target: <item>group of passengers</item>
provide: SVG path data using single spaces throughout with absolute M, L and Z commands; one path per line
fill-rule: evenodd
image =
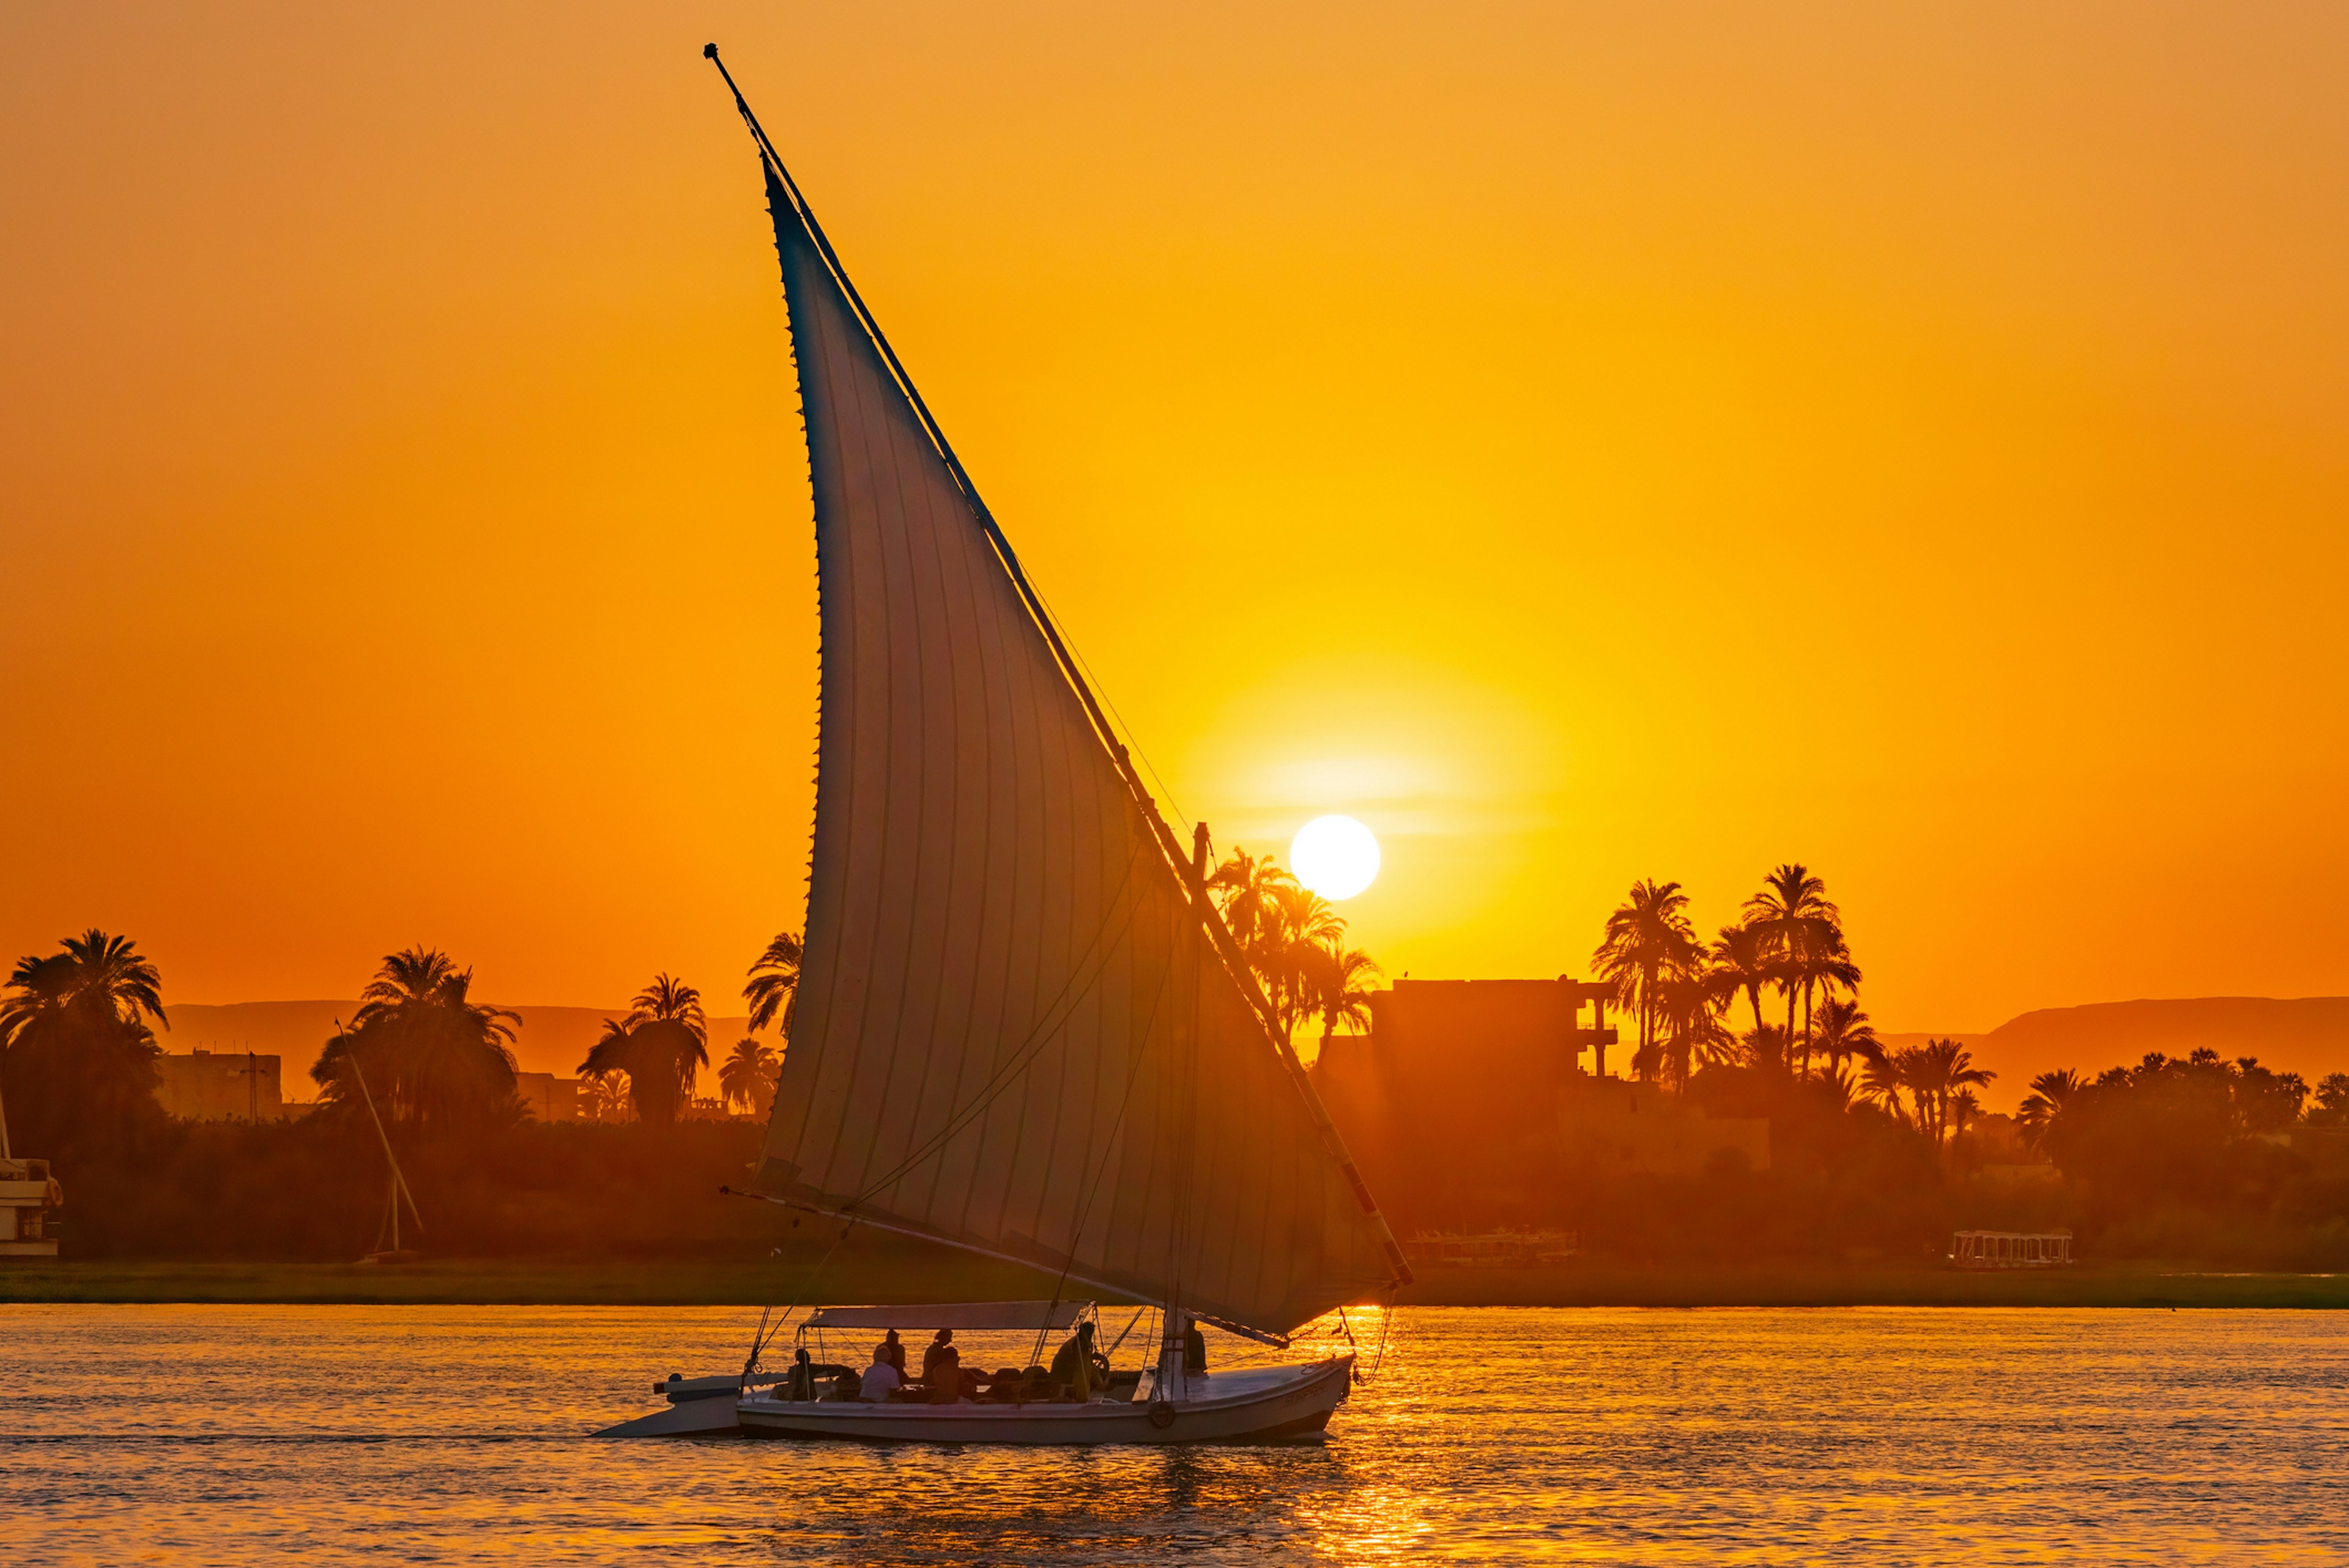
M 871 1364 L 862 1369 L 815 1367 L 806 1348 L 800 1349 L 786 1385 L 786 1398 L 841 1401 L 953 1404 L 966 1399 L 999 1403 L 1084 1403 L 1105 1391 L 1111 1378 L 1110 1362 L 1095 1342 L 1095 1324 L 1083 1321 L 1056 1352 L 1050 1367 L 965 1368 L 951 1329 L 940 1328 L 924 1352 L 919 1377 L 907 1375 L 905 1348 L 895 1328 L 873 1350 Z

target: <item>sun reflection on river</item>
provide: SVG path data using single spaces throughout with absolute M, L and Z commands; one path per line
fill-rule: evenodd
M 1628 1562 L 2338 1561 L 2349 1545 L 2349 1323 L 2319 1312 L 1404 1310 L 1395 1313 L 1377 1375 L 1341 1408 L 1326 1439 L 1257 1448 L 1019 1449 L 692 1439 L 599 1443 L 584 1434 L 647 1407 L 652 1377 L 738 1366 L 754 1315 L 723 1309 L 0 1306 L 0 1453 L 13 1492 L 0 1517 L 0 1559 L 109 1562 L 135 1553 L 220 1563 L 373 1559 L 924 1563 L 1199 1562 L 1407 1563 L 1440 1558 Z M 1379 1315 L 1348 1315 L 1366 1367 L 1379 1356 Z M 1218 1337 L 1218 1366 L 1269 1354 Z

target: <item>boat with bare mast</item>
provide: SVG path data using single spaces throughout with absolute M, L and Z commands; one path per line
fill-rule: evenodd
M 385 1209 L 373 1250 L 357 1261 L 363 1264 L 378 1264 L 413 1262 L 420 1255 L 416 1250 L 403 1246 L 400 1235 L 401 1211 L 404 1203 L 418 1232 L 423 1229 L 422 1218 L 399 1167 L 386 1128 L 356 1057 L 349 1059 L 350 1070 L 360 1089 L 371 1122 L 377 1131 L 387 1161 L 388 1187 Z M 343 1033 L 339 1018 L 336 1022 L 338 1037 Z
M 756 145 L 781 263 L 813 488 L 821 619 L 821 723 L 806 940 L 791 1038 L 750 1195 L 850 1231 L 864 1226 L 1030 1266 L 1060 1284 L 1050 1301 L 823 1309 L 798 1321 L 792 1366 L 778 1373 L 762 1359 L 785 1326 L 763 1322 L 741 1373 L 656 1384 L 672 1408 L 612 1429 L 612 1435 L 719 1430 L 869 1439 L 1093 1444 L 1259 1439 L 1321 1429 L 1350 1387 L 1354 1357 L 1205 1373 L 1191 1336 L 1194 1320 L 1276 1347 L 1323 1314 L 1407 1284 L 1410 1268 L 1206 892 L 1211 842 L 1202 823 L 1185 844 L 1164 820 L 1058 627 L 713 46 L 708 47 Z M 1139 1371 L 1055 1379 L 1035 1365 L 987 1377 L 926 1369 L 891 1398 L 860 1397 L 846 1371 L 807 1354 L 811 1334 L 983 1324 L 1043 1337 L 1093 1316 L 1095 1301 L 1148 1305 L 1155 1327 Z

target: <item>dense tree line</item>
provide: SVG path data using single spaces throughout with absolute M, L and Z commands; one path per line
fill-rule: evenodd
M 1599 975 L 1616 984 L 1618 1005 L 1630 1012 L 1636 1037 L 1630 1063 L 1635 1076 L 1702 1099 L 1727 1094 L 1750 1101 L 1773 1085 L 1804 1085 L 1807 1097 L 1846 1110 L 1868 1108 L 1944 1148 L 1981 1112 L 1979 1093 L 1995 1075 L 1977 1066 L 1963 1045 L 1947 1038 L 1899 1048 L 1886 1047 L 1857 999 L 1862 975 L 1824 881 L 1799 862 L 1772 870 L 1734 922 L 1704 944 L 1687 913 L 1690 899 L 1679 882 L 1640 882 L 1607 920 L 1592 961 Z M 1749 1028 L 1734 1026 L 1741 1006 L 1752 1019 Z

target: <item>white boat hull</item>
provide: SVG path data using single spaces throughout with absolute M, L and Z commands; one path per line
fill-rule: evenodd
M 741 1400 L 734 1408 L 745 1435 L 889 1442 L 999 1443 L 1039 1445 L 1155 1444 L 1275 1440 L 1319 1433 L 1350 1391 L 1354 1357 L 1346 1355 L 1329 1361 L 1192 1376 L 1184 1400 L 1160 1405 L 1129 1401 L 1015 1406 L 968 1400 L 950 1405 L 779 1400 L 764 1395 Z
M 669 1408 L 599 1430 L 595 1437 L 620 1438 L 736 1434 L 739 1430 L 736 1406 L 742 1394 L 740 1377 L 718 1376 L 688 1380 L 678 1377 L 653 1387 L 669 1400 Z

